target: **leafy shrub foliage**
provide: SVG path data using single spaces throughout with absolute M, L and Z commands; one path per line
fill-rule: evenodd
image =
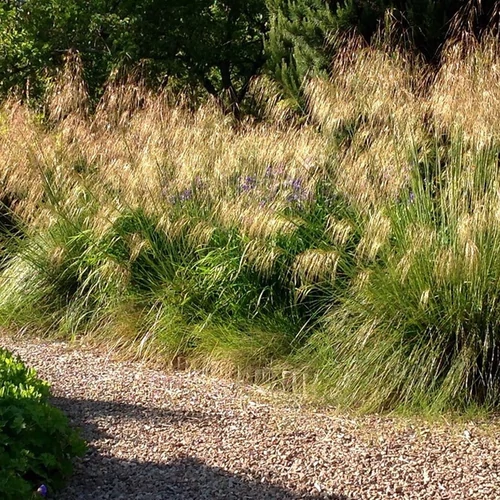
M 47 383 L 37 378 L 34 369 L 26 368 L 21 360 L 15 357 L 6 350 L 0 349 L 0 471 L 0 496 L 6 500 L 29 499 L 40 484 L 45 484 L 50 489 L 59 488 L 72 471 L 71 461 L 74 456 L 82 454 L 85 448 L 83 442 L 69 425 L 67 419 L 62 412 L 48 403 L 49 388 Z

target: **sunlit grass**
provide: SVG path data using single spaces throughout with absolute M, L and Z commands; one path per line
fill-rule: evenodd
M 291 373 L 316 394 L 345 407 L 367 410 L 443 411 L 498 408 L 500 401 L 500 353 L 499 292 L 500 215 L 498 46 L 495 40 L 486 38 L 482 42 L 451 45 L 437 74 L 411 55 L 390 47 L 367 48 L 355 42 L 335 60 L 332 81 L 309 81 L 306 92 L 310 114 L 300 127 L 285 113 L 267 108 L 264 120 L 237 122 L 209 102 L 195 111 L 179 96 L 152 93 L 138 83 L 110 84 L 96 110 L 90 113 L 78 64 L 73 60 L 47 103 L 48 111 L 43 121 L 20 103 L 6 101 L 0 113 L 0 194 L 10 230 L 1 229 L 0 321 L 4 325 L 35 328 L 55 335 L 80 336 L 176 367 L 191 366 L 230 376 L 270 380 Z M 254 92 L 265 92 L 265 84 L 254 83 Z

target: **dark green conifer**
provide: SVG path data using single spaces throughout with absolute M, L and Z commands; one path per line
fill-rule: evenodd
M 266 44 L 267 66 L 269 72 L 281 85 L 285 96 L 296 109 L 302 108 L 301 88 L 304 78 L 309 75 L 326 74 L 330 59 L 329 35 L 337 29 L 336 19 L 328 4 L 323 0 L 268 0 L 267 4 L 270 15 L 270 27 Z

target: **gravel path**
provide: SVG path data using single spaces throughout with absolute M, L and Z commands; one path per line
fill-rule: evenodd
M 429 425 L 399 418 L 378 417 L 348 418 L 326 410 L 318 411 L 263 390 L 187 372 L 168 373 L 146 368 L 142 363 L 114 361 L 112 357 L 87 348 L 64 343 L 6 337 L 0 337 L 0 344 L 16 352 L 52 384 L 53 402 L 68 414 L 90 445 L 87 455 L 76 463 L 76 471 L 68 486 L 57 498 L 61 500 L 152 499 L 190 500 L 213 499 L 255 500 L 280 499 L 500 499 L 500 422 L 440 424 Z

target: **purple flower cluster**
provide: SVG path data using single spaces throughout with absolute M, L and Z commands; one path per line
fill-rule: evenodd
M 261 198 L 259 204 L 263 207 L 276 201 L 281 193 L 289 204 L 296 208 L 300 208 L 306 200 L 311 200 L 312 196 L 305 183 L 304 179 L 300 177 L 291 177 L 287 176 L 285 166 L 281 164 L 276 165 L 269 165 L 266 169 L 264 178 L 260 180 L 254 176 L 247 175 L 243 177 L 239 177 L 238 185 L 240 194 L 253 192 Z
M 169 196 L 168 199 L 169 203 L 173 205 L 180 204 L 181 204 L 188 201 L 192 199 L 193 195 L 193 190 L 189 188 L 182 190 L 181 192 L 174 195 Z
M 257 187 L 257 180 L 255 177 L 251 176 L 246 176 L 242 183 L 240 185 L 241 190 L 245 192 L 251 191 Z
M 37 490 L 37 493 L 39 496 L 46 497 L 48 492 L 48 489 L 46 485 L 42 484 Z
M 203 180 L 198 176 L 192 181 L 191 187 L 186 188 L 174 195 L 169 196 L 168 199 L 171 204 L 175 204 L 187 202 L 193 200 L 197 192 L 198 191 L 205 188 L 205 184 Z M 168 193 L 167 188 L 164 188 L 162 192 L 165 196 Z
M 266 177 L 270 177 L 273 178 L 277 177 L 281 177 L 284 175 L 285 171 L 285 166 L 281 163 L 275 166 L 271 165 L 267 165 L 266 172 Z
M 285 184 L 288 188 L 290 192 L 287 197 L 287 201 L 291 203 L 301 205 L 302 203 L 310 198 L 310 194 L 307 190 L 303 185 L 302 179 L 298 178 L 293 178 L 295 179 L 288 180 Z
M 193 196 L 193 190 L 189 188 L 187 189 L 185 189 L 178 195 L 179 201 L 183 202 L 191 200 Z

